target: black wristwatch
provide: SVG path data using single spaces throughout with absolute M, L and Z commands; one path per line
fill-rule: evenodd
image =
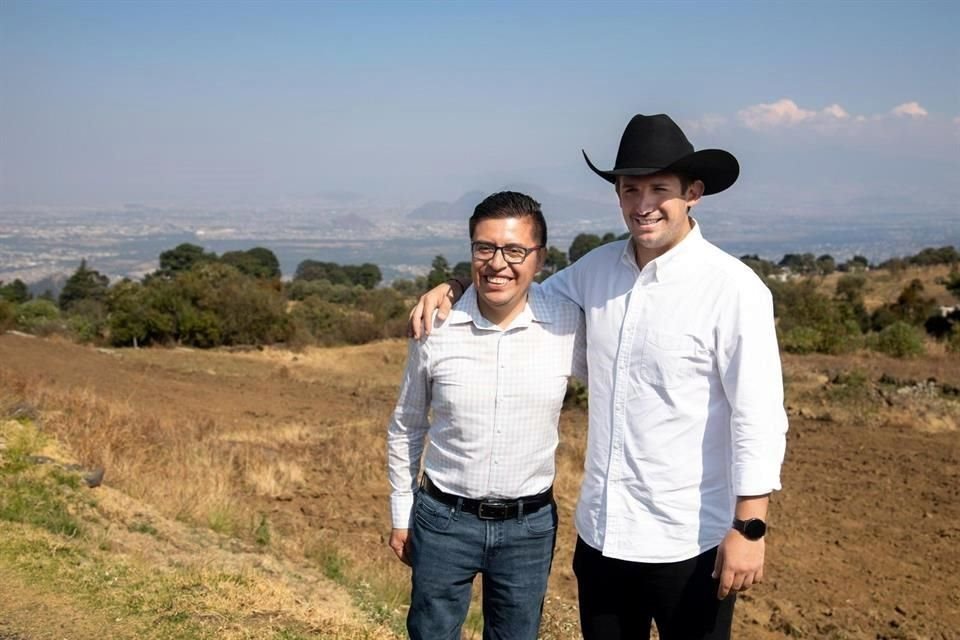
M 749 540 L 755 541 L 763 538 L 766 532 L 767 526 L 765 522 L 758 518 L 752 518 L 744 520 L 734 518 L 732 527 L 741 533 Z

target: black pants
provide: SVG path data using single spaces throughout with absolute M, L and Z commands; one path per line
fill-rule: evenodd
M 607 558 L 578 538 L 573 564 L 578 583 L 579 603 L 582 633 L 585 640 L 648 640 L 652 621 L 656 622 L 661 640 L 729 640 L 735 599 L 734 594 L 721 601 L 717 599 L 718 581 L 711 577 L 717 552 L 716 547 L 690 560 L 671 563 L 640 563 Z

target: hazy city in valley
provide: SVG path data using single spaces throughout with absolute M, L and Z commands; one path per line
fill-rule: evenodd
M 21 280 L 38 290 L 62 282 L 82 261 L 114 280 L 125 277 L 137 279 L 156 269 L 158 254 L 187 241 L 218 253 L 261 246 L 276 252 L 284 276 L 290 278 L 300 261 L 309 259 L 348 264 L 376 263 L 383 270 L 384 282 L 426 274 L 435 255 L 444 255 L 452 264 L 467 258 L 466 203 L 433 203 L 433 211 L 366 204 L 360 206 L 324 203 L 308 206 L 249 209 L 235 208 L 164 208 L 128 205 L 114 209 L 34 209 L 10 207 L 0 210 L 0 281 Z M 781 217 L 764 211 L 722 210 L 705 205 L 698 217 L 713 242 L 734 255 L 755 254 L 775 262 L 787 253 L 829 254 L 840 260 L 859 254 L 874 262 L 915 253 L 923 248 L 960 244 L 960 215 L 957 210 L 882 216 L 845 210 L 830 214 Z M 565 251 L 578 233 L 620 233 L 624 230 L 612 193 L 608 202 L 566 199 L 554 196 L 533 185 L 524 187 L 544 200 L 559 204 L 559 215 L 546 208 L 551 244 Z

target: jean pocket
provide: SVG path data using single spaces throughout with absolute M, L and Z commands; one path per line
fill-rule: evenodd
M 442 532 L 449 528 L 452 517 L 453 508 L 444 504 L 421 492 L 418 492 L 415 503 L 414 516 L 417 524 L 430 530 Z
M 555 533 L 558 525 L 558 513 L 554 502 L 534 512 L 525 514 L 523 518 L 523 526 L 528 533 L 533 536 L 547 536 Z

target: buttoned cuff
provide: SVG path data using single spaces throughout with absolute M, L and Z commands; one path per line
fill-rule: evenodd
M 407 529 L 411 528 L 414 499 L 414 495 L 411 491 L 410 492 L 396 493 L 391 496 L 391 511 L 392 527 L 396 529 Z

